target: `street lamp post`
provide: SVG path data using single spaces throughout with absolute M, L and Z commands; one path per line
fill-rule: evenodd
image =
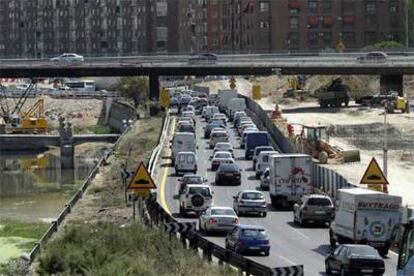
M 384 115 L 384 133 L 383 137 L 384 141 L 383 142 L 383 171 L 386 178 L 387 176 L 387 150 L 388 152 L 387 145 L 387 108 L 389 103 L 388 100 L 385 102 Z

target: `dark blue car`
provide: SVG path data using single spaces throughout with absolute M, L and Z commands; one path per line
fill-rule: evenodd
M 238 225 L 226 236 L 225 243 L 226 248 L 242 254 L 252 252 L 264 253 L 265 256 L 269 256 L 270 250 L 270 241 L 268 236 L 264 228 L 260 226 L 256 225 Z

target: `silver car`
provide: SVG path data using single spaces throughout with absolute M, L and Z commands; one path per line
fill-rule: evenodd
M 65 53 L 61 55 L 56 57 L 51 58 L 51 61 L 57 63 L 61 62 L 64 63 L 80 63 L 84 61 L 84 57 L 80 55 L 73 53 Z
M 263 193 L 259 191 L 255 190 L 243 190 L 245 191 L 240 191 L 237 195 L 232 198 L 234 198 L 233 207 L 237 215 L 241 215 L 247 213 L 255 213 L 260 215 L 266 218 L 267 212 L 267 203 Z
M 226 151 L 219 151 L 214 154 L 214 155 L 210 160 L 212 161 L 211 166 L 211 170 L 214 171 L 219 167 L 221 163 L 233 163 L 235 162 L 233 158 L 231 153 Z
M 221 151 L 230 152 L 234 159 L 234 154 L 233 145 L 232 147 L 231 143 L 225 142 L 218 142 L 220 143 L 216 143 L 216 144 L 213 151 L 213 155 L 217 152 Z
M 330 197 L 328 196 L 317 194 L 313 194 L 311 195 L 306 195 L 301 198 L 300 202 L 294 204 L 293 208 L 294 208 L 293 212 L 294 216 L 294 221 L 303 226 L 306 222 L 319 222 L 324 224 L 326 223 L 330 224 L 333 219 L 335 214 L 334 205 Z
M 239 225 L 239 219 L 233 209 L 229 207 L 220 207 L 214 206 L 216 207 L 210 207 L 204 212 L 202 214 L 199 218 L 199 227 L 200 231 L 207 233 L 212 232 L 227 232 L 232 230 L 235 226 Z

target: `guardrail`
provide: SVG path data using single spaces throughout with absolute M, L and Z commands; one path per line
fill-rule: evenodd
M 59 226 L 61 225 L 68 214 L 70 214 L 71 210 L 82 197 L 86 190 L 89 186 L 96 175 L 99 171 L 99 167 L 111 156 L 114 150 L 119 144 L 122 139 L 129 131 L 132 128 L 128 126 L 113 146 L 113 148 L 107 151 L 94 167 L 82 185 L 78 190 L 72 197 L 65 205 L 64 209 L 60 212 L 56 219 L 52 221 L 51 225 L 46 231 L 44 235 L 37 241 L 32 249 L 29 254 L 24 258 L 31 264 L 37 256 L 41 251 L 41 248 L 47 243 L 54 233 L 58 231 Z
M 46 90 L 39 89 L 36 91 L 30 91 L 26 93 L 26 97 L 33 98 L 39 95 L 45 95 L 49 96 L 53 98 L 120 98 L 121 96 L 119 92 L 113 91 L 102 91 L 104 90 L 96 91 L 88 91 L 66 90 L 50 90 L 46 89 Z M 9 98 L 20 98 L 26 92 L 23 90 L 6 90 L 4 95 Z

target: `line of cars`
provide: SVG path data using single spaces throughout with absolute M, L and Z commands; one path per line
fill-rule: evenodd
M 299 155 L 282 154 L 272 148 L 268 133 L 259 130 L 252 119 L 243 110 L 236 111 L 232 114 L 233 122 L 233 130 L 227 117 L 227 113 L 221 113 L 222 109 L 209 105 L 202 108 L 201 115 L 206 121 L 203 138 L 207 140 L 208 148 L 212 150 L 211 165 L 211 171 L 215 171 L 215 185 L 233 184 L 241 185 L 241 171 L 236 161 L 234 146 L 229 141 L 229 131 L 235 131 L 240 137 L 240 148 L 244 149 L 244 159 L 251 160 L 256 177 L 260 179 L 260 187 L 264 190 L 269 189 L 272 205 L 278 205 L 281 198 L 293 206 L 293 221 L 302 226 L 312 222 L 319 222 L 330 225 L 335 216 L 335 205 L 329 196 L 316 194 L 312 194 L 312 190 L 302 187 L 312 185 L 310 176 L 311 170 L 309 156 Z M 246 253 L 250 251 L 258 251 L 268 256 L 270 250 L 270 241 L 265 229 L 259 225 L 240 225 L 239 217 L 248 213 L 254 213 L 265 218 L 267 214 L 267 204 L 263 192 L 258 190 L 242 190 L 233 196 L 232 206 L 215 206 L 213 199 L 214 194 L 206 178 L 196 174 L 196 170 L 179 179 L 180 183 L 179 197 L 180 201 L 180 212 L 183 217 L 193 212 L 199 220 L 199 228 L 201 232 L 207 233 L 220 231 L 228 233 L 225 240 L 226 248 L 242 253 Z M 348 276 L 358 272 L 369 274 L 380 275 L 385 271 L 384 262 L 377 250 L 369 245 L 364 244 L 352 245 L 352 240 L 338 234 L 336 236 L 331 233 L 335 228 L 330 228 L 330 236 L 337 238 L 331 245 L 334 250 L 326 258 L 325 262 L 326 272 L 338 271 Z M 369 230 L 378 236 L 385 231 L 380 223 Z M 195 123 L 197 117 L 183 111 L 178 121 L 179 122 L 190 116 Z M 193 145 L 195 153 L 195 131 L 193 137 Z M 335 242 L 340 242 L 340 246 L 335 249 Z M 359 229 L 357 225 L 349 224 L 355 229 Z M 339 224 L 341 220 L 336 220 L 334 224 Z M 395 225 L 394 218 L 392 222 L 387 224 Z M 190 177 L 197 180 L 189 181 Z M 253 246 L 251 241 L 257 242 Z M 268 138 L 263 138 L 264 133 Z M 344 217 L 341 212 L 339 217 Z M 366 217 L 365 221 L 371 220 Z
M 196 115 L 191 105 L 179 106 L 180 114 L 177 120 L 176 131 L 171 142 L 172 157 L 176 175 L 185 174 L 178 179 L 179 183 L 178 195 L 174 198 L 179 199 L 179 213 L 185 217 L 191 214 L 198 216 L 200 231 L 207 234 L 213 232 L 228 232 L 226 239 L 226 247 L 241 253 L 253 251 L 261 252 L 267 257 L 270 253 L 270 243 L 269 238 L 264 228 L 258 225 L 241 225 L 238 217 L 250 213 L 254 213 L 266 218 L 267 210 L 267 205 L 263 192 L 254 190 L 246 190 L 238 192 L 233 198 L 233 206 L 215 206 L 213 200 L 214 194 L 206 178 L 198 171 L 196 151 L 196 133 L 195 129 L 196 121 Z M 202 116 L 207 122 L 204 128 L 204 137 L 208 146 L 212 153 L 210 170 L 215 172 L 215 185 L 241 185 L 241 170 L 235 159 L 233 146 L 229 141 L 228 131 L 230 131 L 226 114 L 221 113 L 216 105 L 208 105 L 202 109 Z M 252 137 L 247 142 L 246 148 L 251 149 Z M 244 111 L 235 117 L 245 115 Z M 260 135 L 260 131 L 255 127 L 255 131 Z M 245 129 L 240 128 L 241 135 Z M 267 144 L 270 139 L 265 139 Z

